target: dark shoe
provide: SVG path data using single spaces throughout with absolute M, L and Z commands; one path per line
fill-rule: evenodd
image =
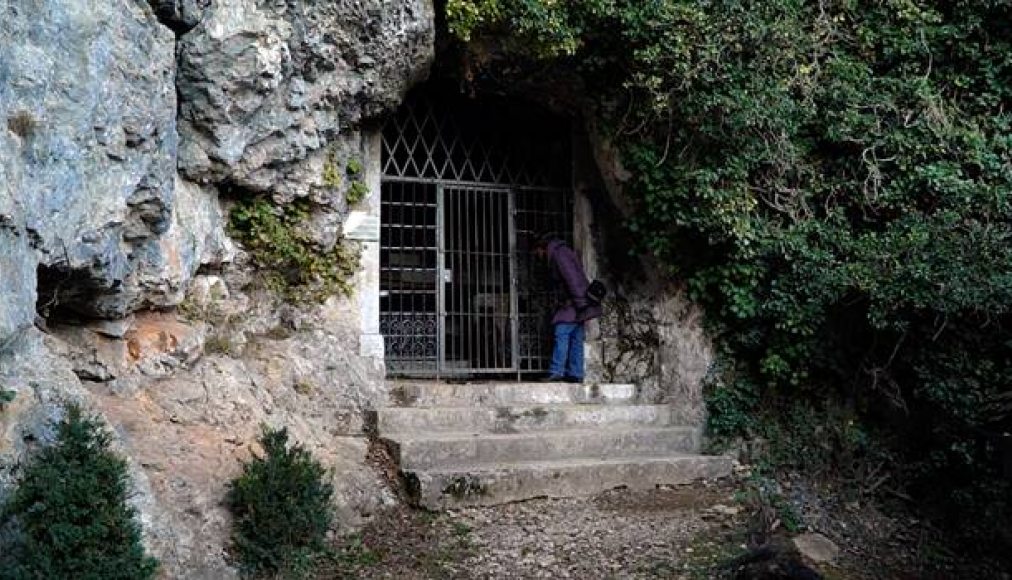
M 581 377 L 566 376 L 564 379 L 565 382 L 570 383 L 582 384 L 585 380 Z
M 560 375 L 549 375 L 539 379 L 539 382 L 547 383 L 556 382 L 563 382 L 567 379 Z

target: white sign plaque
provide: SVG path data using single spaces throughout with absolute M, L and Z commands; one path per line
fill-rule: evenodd
M 378 216 L 373 216 L 364 211 L 351 211 L 343 225 L 343 234 L 346 239 L 372 242 L 379 241 L 380 235 L 380 221 Z

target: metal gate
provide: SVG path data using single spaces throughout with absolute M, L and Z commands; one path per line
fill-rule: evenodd
M 531 112 L 494 104 L 480 105 L 450 97 L 436 98 L 428 95 L 413 97 L 384 128 L 381 209 L 381 331 L 385 339 L 387 369 L 391 375 L 458 376 L 540 372 L 548 369 L 550 341 L 548 317 L 560 298 L 546 266 L 530 258 L 531 245 L 542 233 L 551 232 L 565 239 L 571 238 L 571 196 L 569 192 L 568 134 L 563 123 L 551 118 L 530 118 Z

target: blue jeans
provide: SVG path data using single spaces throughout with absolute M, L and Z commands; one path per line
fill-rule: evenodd
M 584 342 L 585 332 L 583 323 L 560 323 L 554 325 L 554 347 L 550 369 L 550 374 L 554 376 L 567 376 L 582 380 L 584 376 Z

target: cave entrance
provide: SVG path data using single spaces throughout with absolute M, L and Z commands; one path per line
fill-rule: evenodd
M 532 243 L 547 232 L 572 241 L 572 160 L 569 122 L 537 108 L 502 99 L 470 99 L 429 89 L 413 93 L 382 129 L 382 151 L 380 263 L 380 331 L 384 337 L 387 371 L 391 376 L 460 377 L 528 374 L 546 372 L 550 358 L 549 315 L 559 300 L 548 268 L 531 257 Z

